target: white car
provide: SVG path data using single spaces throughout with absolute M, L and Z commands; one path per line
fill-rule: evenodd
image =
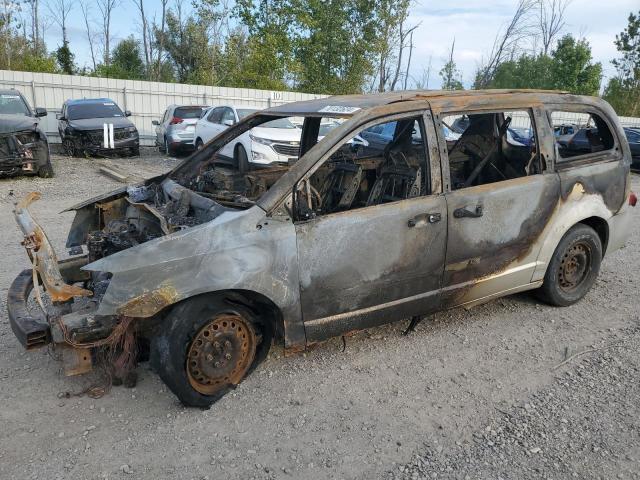
M 256 127 L 241 135 L 222 149 L 218 154 L 231 160 L 240 171 L 247 171 L 250 166 L 280 164 L 287 164 L 297 160 L 300 146 L 301 129 L 297 127 L 289 120 L 285 118 L 281 118 Z M 195 135 L 195 148 L 200 149 L 205 144 L 228 128 L 247 116 L 259 110 L 258 108 L 250 106 L 229 106 L 211 107 L 205 111 L 196 124 Z

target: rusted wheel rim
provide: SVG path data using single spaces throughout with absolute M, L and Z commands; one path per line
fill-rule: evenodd
M 254 360 L 256 349 L 256 336 L 255 331 L 251 324 L 238 314 L 223 314 L 215 317 L 200 330 L 194 338 L 188 350 L 186 370 L 190 384 L 195 390 L 204 395 L 213 395 L 221 389 L 231 384 L 236 385 L 241 381 Z
M 582 242 L 576 242 L 567 250 L 562 258 L 558 274 L 559 284 L 562 289 L 566 291 L 570 291 L 574 290 L 581 285 L 589 273 L 591 262 L 591 251 L 588 245 Z

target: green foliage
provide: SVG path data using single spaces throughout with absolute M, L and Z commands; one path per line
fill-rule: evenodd
M 457 68 L 455 61 L 449 60 L 443 67 L 439 73 L 439 74 L 442 79 L 442 84 L 441 88 L 444 90 L 463 90 L 464 87 L 460 79 L 461 75 Z
M 68 41 L 63 41 L 63 45 L 58 48 L 55 52 L 56 61 L 62 73 L 69 75 L 73 75 L 77 71 L 74 61 L 75 56 L 70 50 Z
M 491 88 L 525 88 L 559 90 L 568 91 L 575 94 L 598 95 L 602 73 L 602 64 L 592 62 L 591 49 L 587 41 L 583 39 L 577 41 L 569 34 L 559 40 L 555 49 L 550 56 L 542 54 L 533 56 L 525 55 L 516 60 L 502 63 L 497 69 Z
M 53 73 L 58 72 L 55 56 L 48 53 L 42 44 L 35 46 L 24 37 L 19 30 L 19 26 L 10 9 L 0 13 L 0 69 L 22 71 Z
M 294 46 L 296 35 L 295 29 L 296 21 L 296 0 L 259 0 L 256 4 L 255 0 L 236 0 L 236 14 L 249 31 L 249 39 L 246 43 L 247 53 L 245 86 L 256 88 L 282 90 L 287 88 L 286 81 L 289 74 L 297 70 L 294 60 Z
M 367 0 L 301 0 L 299 7 L 298 19 L 301 36 L 297 39 L 295 54 L 297 69 L 297 87 L 303 91 L 313 93 L 342 94 L 360 92 L 368 76 L 373 73 L 372 54 L 376 45 L 376 25 L 371 13 L 374 8 L 374 2 Z
M 628 26 L 621 34 L 616 36 L 615 45 L 622 56 L 612 62 L 617 70 L 617 75 L 609 81 L 604 93 L 604 97 L 614 108 L 619 115 L 634 116 L 640 116 L 640 11 L 636 16 L 632 12 L 628 18 Z

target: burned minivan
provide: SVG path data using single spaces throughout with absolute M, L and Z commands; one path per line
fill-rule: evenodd
M 553 92 L 495 91 L 447 92 L 420 91 L 334 97 L 287 104 L 254 113 L 219 135 L 171 172 L 78 204 L 66 245 L 74 255 L 60 261 L 28 207 L 39 196 L 36 192 L 18 202 L 15 212 L 32 266 L 15 278 L 8 297 L 9 318 L 17 338 L 28 350 L 52 344 L 61 351 L 68 375 L 87 372 L 101 359 L 111 362 L 116 378 L 134 368 L 136 356 L 148 351 L 154 369 L 185 405 L 206 407 L 240 382 L 265 356 L 274 341 L 281 341 L 288 354 L 335 336 L 402 319 L 416 321 L 427 313 L 458 306 L 469 307 L 507 294 L 531 290 L 551 305 L 568 306 L 580 300 L 595 282 L 603 257 L 623 245 L 631 227 L 630 210 L 636 200 L 630 189 L 630 150 L 613 109 L 601 99 Z M 302 128 L 297 162 L 243 173 L 221 165 L 219 151 L 235 138 L 254 127 L 281 118 L 291 118 Z M 568 117 L 590 129 L 588 146 L 575 151 L 557 145 L 553 126 Z M 464 128 L 452 135 L 452 124 L 465 117 Z M 527 142 L 509 132 L 515 128 L 527 131 Z M 28 308 L 32 295 L 42 308 Z

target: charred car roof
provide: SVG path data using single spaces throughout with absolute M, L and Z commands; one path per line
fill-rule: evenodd
M 337 116 L 341 117 L 352 116 L 360 111 L 399 102 L 424 100 L 441 102 L 454 98 L 484 98 L 488 97 L 495 98 L 506 97 L 510 95 L 527 95 L 538 98 L 540 102 L 549 101 L 549 96 L 555 96 L 559 100 L 570 96 L 575 97 L 565 92 L 550 90 L 511 89 L 495 89 L 493 90 L 466 90 L 456 91 L 434 90 L 422 90 L 387 92 L 374 94 L 342 95 L 319 98 L 311 100 L 289 103 L 273 107 L 262 111 L 263 114 L 272 114 L 280 116 Z

